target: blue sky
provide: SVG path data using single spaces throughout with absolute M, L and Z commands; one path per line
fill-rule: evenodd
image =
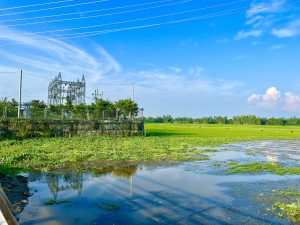
M 145 110 L 146 115 L 153 116 L 168 114 L 176 116 L 189 116 L 198 117 L 202 116 L 254 114 L 261 116 L 300 116 L 300 1 L 294 0 L 178 0 L 124 0 L 120 1 L 112 0 L 45 0 L 37 2 L 27 0 L 26 5 L 20 1 L 0 1 L 0 97 L 18 98 L 18 70 L 24 69 L 24 88 L 23 95 L 25 101 L 35 98 L 46 100 L 48 83 L 59 71 L 66 80 L 76 80 L 84 73 L 87 79 L 87 103 L 92 100 L 92 92 L 97 88 L 104 92 L 104 97 L 112 100 L 131 97 L 131 83 L 136 82 L 136 100 Z

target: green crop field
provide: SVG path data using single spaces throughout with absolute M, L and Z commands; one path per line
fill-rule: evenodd
M 216 146 L 233 142 L 259 140 L 268 140 L 291 139 L 300 138 L 300 127 L 274 126 L 254 126 L 232 125 L 203 125 L 181 124 L 146 124 L 146 137 L 84 137 L 62 138 L 48 138 L 17 140 L 4 140 L 0 141 L 0 173 L 5 173 L 10 171 L 29 170 L 41 170 L 58 169 L 67 167 L 74 168 L 80 168 L 81 162 L 101 162 L 101 165 L 110 162 L 141 162 L 191 160 L 207 160 L 208 158 L 204 153 Z M 197 146 L 205 147 L 200 150 Z

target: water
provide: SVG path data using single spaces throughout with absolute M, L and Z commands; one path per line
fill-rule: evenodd
M 261 193 L 269 193 L 276 189 L 299 186 L 300 176 L 280 176 L 268 174 L 248 175 L 226 175 L 226 168 L 213 166 L 214 163 L 232 160 L 240 162 L 263 161 L 275 161 L 294 166 L 299 165 L 300 151 L 300 141 L 272 141 L 250 142 L 225 145 L 218 148 L 219 152 L 209 154 L 212 160 L 201 162 L 193 162 L 169 165 L 141 165 L 105 170 L 99 170 L 92 173 L 38 173 L 26 174 L 29 178 L 29 186 L 33 196 L 29 198 L 29 202 L 24 211 L 18 215 L 20 224 L 49 224 L 53 225 L 60 224 L 113 224 L 117 225 L 136 224 L 266 224 L 289 224 L 288 219 L 282 219 L 267 211 L 266 207 L 256 201 L 256 196 Z M 45 205 L 48 200 L 65 201 L 64 203 L 53 205 Z

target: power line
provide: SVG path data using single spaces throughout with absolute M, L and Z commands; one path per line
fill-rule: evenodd
M 57 9 L 68 8 L 77 6 L 88 5 L 98 3 L 110 1 L 111 0 L 96 0 L 96 1 L 80 3 L 68 5 L 52 7 L 48 8 L 39 9 L 26 11 L 20 12 L 9 13 L 0 15 L 0 17 L 7 16 L 9 16 L 23 14 L 37 12 L 52 10 Z
M 156 27 L 164 25 L 180 23 L 192 21 L 199 20 L 214 18 L 219 17 L 236 14 L 239 13 L 244 12 L 244 10 L 249 8 L 243 7 L 245 8 L 241 8 L 232 10 L 223 11 L 216 13 L 210 14 L 203 16 L 192 17 L 184 19 L 171 21 L 162 23 L 158 23 L 145 25 L 130 27 L 120 28 L 116 29 L 104 30 L 100 31 L 88 32 L 88 34 L 82 33 L 78 33 L 78 35 L 71 37 L 59 38 L 62 40 L 66 39 L 70 39 L 79 37 L 83 37 L 99 35 L 124 31 L 131 30 L 146 28 L 151 27 Z M 5 46 L 14 45 L 13 42 L 12 44 L 8 44 L 0 45 L 1 46 Z M 265 7 L 260 7 L 260 9 L 267 8 Z M 18 44 L 20 43 L 15 43 Z
M 0 8 L 0 11 L 3 11 L 15 9 L 26 8 L 38 6 L 42 6 L 46 5 L 57 4 L 61 3 L 75 1 L 73 0 L 65 0 L 61 1 L 51 2 L 43 3 L 28 5 L 18 6 L 6 8 Z
M 85 32 L 88 34 L 82 33 L 77 33 L 79 34 L 71 37 L 59 38 L 60 40 L 71 39 L 79 37 L 83 37 L 99 35 L 104 34 L 119 32 L 123 31 L 140 29 L 145 28 L 154 27 L 158 27 L 164 25 L 174 24 L 192 21 L 206 19 L 213 18 L 230 15 L 239 13 L 244 12 L 244 9 L 246 8 L 241 8 L 236 10 L 224 11 L 219 13 L 209 14 L 204 16 L 200 16 L 183 19 L 166 22 L 162 23 L 158 23 L 145 25 L 130 27 L 129 27 L 114 29 L 99 31 L 89 32 Z
M 225 6 L 231 5 L 247 1 L 248 0 L 239 0 L 241 1 L 230 2 L 230 3 L 214 5 L 196 9 L 188 10 L 180 12 L 171 13 L 162 15 L 148 17 L 130 20 L 121 21 L 103 24 L 102 24 L 87 26 L 78 27 L 61 29 L 47 31 L 43 31 L 30 33 L 30 35 L 35 34 L 39 34 L 54 33 L 66 31 L 76 30 L 92 28 L 107 26 L 112 25 L 122 24 L 136 22 L 153 19 L 156 19 L 165 17 L 179 15 L 194 12 L 220 7 Z M 1 35 L 0 37 L 1 39 Z
M 0 22 L 9 22 L 24 21 L 29 20 L 40 19 L 56 17 L 74 15 L 83 14 L 97 12 L 106 11 L 111 10 L 128 8 L 141 6 L 155 4 L 172 1 L 173 0 L 164 0 L 160 1 L 156 1 L 140 4 L 128 5 L 124 6 L 112 7 L 113 8 L 99 9 L 86 11 L 67 13 L 62 14 L 58 14 L 43 16 L 34 17 L 26 18 L 15 19 L 7 20 L 3 20 Z M 73 1 L 75 0 L 71 0 Z
M 85 16 L 73 18 L 69 18 L 52 20 L 35 22 L 26 23 L 20 24 L 16 24 L 0 26 L 1 27 L 13 27 L 22 26 L 33 25 L 58 22 L 68 21 L 79 20 L 83 19 L 96 18 L 110 16 L 124 14 L 141 11 L 164 7 L 169 6 L 187 3 L 187 2 L 191 2 L 193 0 L 185 0 L 183 1 L 172 3 L 161 5 L 149 7 L 142 8 L 138 9 L 130 10 L 119 12 L 110 13 L 97 15 L 89 16 Z
M 105 24 L 98 25 L 98 27 L 106 26 L 111 25 L 121 24 L 135 22 L 147 20 L 160 18 L 172 16 L 176 15 L 180 15 L 188 13 L 195 12 L 211 8 L 214 8 L 226 5 L 229 5 L 227 4 L 223 4 L 221 5 L 208 7 L 197 9 L 192 10 L 188 10 L 180 12 L 173 13 L 162 15 L 150 17 L 143 18 L 132 20 L 130 20 L 118 22 L 113 23 Z M 54 37 L 60 37 L 71 36 L 79 34 L 87 34 L 95 32 L 96 31 L 93 31 L 89 32 L 82 32 L 70 34 L 58 35 L 51 36 Z M 238 1 L 240 2 L 247 1 L 245 0 L 241 0 L 243 1 Z
M 140 29 L 152 27 L 158 27 L 164 25 L 174 24 L 192 21 L 199 20 L 207 19 L 231 15 L 243 12 L 247 8 L 240 8 L 238 9 L 226 11 L 222 11 L 218 13 L 209 14 L 204 16 L 191 17 L 189 18 L 178 20 L 169 21 L 169 22 L 151 24 L 138 26 L 121 28 L 115 29 L 105 30 L 99 31 L 89 32 L 77 33 L 79 34 L 71 37 L 68 37 L 58 38 L 58 40 L 72 39 L 80 37 L 84 37 L 100 35 L 111 33 L 114 33 L 123 31 Z M 19 43 L 10 43 L 6 44 L 0 45 L 0 47 L 13 45 L 17 44 L 21 44 Z M 44 38 L 46 38 L 43 36 L 39 36 Z

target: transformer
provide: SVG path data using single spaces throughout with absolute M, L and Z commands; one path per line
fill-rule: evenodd
M 65 104 L 69 98 L 72 102 L 72 104 L 77 105 L 85 102 L 86 87 L 86 83 L 84 75 L 82 77 L 81 82 L 78 78 L 78 80 L 74 82 L 70 81 L 64 81 L 63 82 L 62 77 L 60 72 L 50 83 L 48 87 L 48 106 L 54 105 L 55 106 Z

